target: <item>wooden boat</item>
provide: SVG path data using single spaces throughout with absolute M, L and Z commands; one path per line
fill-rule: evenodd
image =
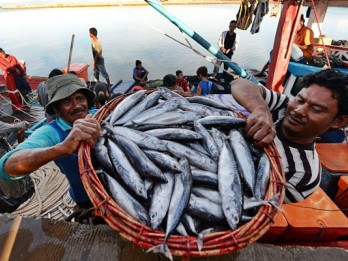
M 330 184 L 333 183 L 335 188 L 326 185 L 326 191 L 320 188 L 305 200 L 294 204 L 284 204 L 271 227 L 259 241 L 263 242 L 284 245 L 290 245 L 338 247 L 348 249 L 348 198 L 348 143 L 317 143 L 317 150 L 325 176 L 321 176 Z M 272 53 L 272 62 L 265 87 L 293 96 L 299 91 L 296 87 L 298 79 L 309 73 L 321 70 L 323 68 L 289 62 L 290 56 L 288 51 L 293 41 L 293 37 L 303 5 L 303 1 L 284 0 Z M 167 18 L 180 29 L 219 59 L 227 59 L 219 51 L 212 47 L 194 31 L 171 15 L 161 6 L 152 2 L 147 2 Z M 335 1 L 328 0 L 324 1 L 315 1 L 316 10 L 320 18 L 318 23 L 323 22 L 327 8 L 331 6 L 348 7 L 348 0 L 339 0 Z M 317 44 L 316 48 L 325 48 L 332 52 L 340 52 L 340 57 L 347 66 L 348 48 Z M 230 68 L 241 77 L 256 81 L 251 75 L 233 63 L 227 63 Z M 336 68 L 348 74 L 347 67 Z M 315 21 L 313 12 L 309 21 Z M 287 72 L 291 73 L 290 77 L 286 78 Z
M 332 195 L 320 188 L 305 200 L 294 204 L 284 204 L 278 214 L 272 226 L 259 241 L 279 245 L 289 245 L 338 247 L 348 249 L 348 148 L 348 144 L 344 143 L 332 143 L 328 144 L 322 143 L 317 143 L 317 150 L 323 167 L 329 180 L 337 184 L 337 191 Z M 288 62 L 290 57 L 282 58 L 282 44 L 288 45 L 291 41 L 290 37 L 285 37 L 290 29 L 285 27 L 293 27 L 296 22 L 296 16 L 301 6 L 298 6 L 294 0 L 284 1 L 281 17 L 281 21 L 278 28 L 279 35 L 275 40 L 272 61 L 276 61 L 271 65 L 269 77 L 266 84 L 267 87 L 275 89 L 284 89 L 284 93 L 291 95 L 296 95 L 294 88 L 299 77 L 300 77 L 321 68 Z M 348 6 L 348 1 L 344 0 L 329 1 L 324 1 L 324 6 L 322 1 L 316 1 L 316 5 L 320 6 L 320 12 L 325 13 L 327 6 L 333 5 Z M 245 70 L 235 70 L 241 77 L 248 78 L 252 78 Z M 32 77 L 28 79 L 33 89 L 35 89 L 36 77 Z M 289 78 L 285 82 L 285 77 L 288 67 L 291 74 Z M 344 68 L 339 69 L 348 73 L 348 69 Z M 329 46 L 329 48 L 338 48 Z

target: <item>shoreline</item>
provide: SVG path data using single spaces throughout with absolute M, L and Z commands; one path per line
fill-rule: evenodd
M 149 5 L 145 1 L 141 0 L 128 0 L 124 1 L 121 1 L 118 3 L 106 1 L 102 2 L 95 2 L 85 3 L 81 2 L 79 3 L 43 4 L 10 4 L 0 5 L 0 10 L 19 9 L 24 9 L 47 8 L 62 8 L 93 7 L 97 7 L 120 6 L 142 6 Z M 162 3 L 162 5 L 199 5 L 220 4 L 240 4 L 240 0 L 199 0 L 168 0 Z

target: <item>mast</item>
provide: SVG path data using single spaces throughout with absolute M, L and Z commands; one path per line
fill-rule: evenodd
M 271 62 L 269 69 L 269 73 L 267 78 L 266 87 L 275 91 L 282 93 L 284 88 L 283 83 L 284 83 L 289 61 L 291 56 L 291 51 L 293 43 L 294 36 L 296 32 L 297 25 L 300 17 L 303 0 L 299 1 L 291 0 L 285 0 L 283 6 L 277 29 L 272 51 Z
M 144 1 L 169 20 L 183 32 L 190 37 L 207 50 L 213 55 L 217 58 L 221 60 L 231 60 L 217 49 L 213 46 L 196 32 L 176 17 L 168 12 L 160 3 L 159 1 L 144 0 Z M 234 71 L 237 74 L 243 78 L 245 78 L 257 84 L 261 84 L 253 76 L 240 67 L 235 63 L 231 62 L 227 62 L 228 67 Z

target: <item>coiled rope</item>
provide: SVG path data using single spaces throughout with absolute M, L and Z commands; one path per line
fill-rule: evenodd
M 34 183 L 35 191 L 31 198 L 22 204 L 13 214 L 16 215 L 47 218 L 58 220 L 63 220 L 74 212 L 76 204 L 70 197 L 68 193 L 68 188 L 69 186 L 66 177 L 60 171 L 54 162 L 50 162 L 40 168 L 32 173 L 30 175 Z

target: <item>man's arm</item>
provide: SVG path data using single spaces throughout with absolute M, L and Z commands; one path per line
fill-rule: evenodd
M 262 87 L 255 84 L 248 80 L 240 78 L 232 82 L 231 87 L 231 93 L 235 100 L 242 106 L 251 113 L 247 119 L 247 123 L 245 129 L 247 136 L 255 141 L 256 145 L 261 147 L 266 146 L 272 142 L 276 134 L 275 128 L 272 120 L 272 116 L 268 106 L 263 97 L 264 93 Z
M 80 142 L 87 142 L 90 146 L 94 146 L 95 143 L 100 134 L 100 127 L 98 122 L 89 115 L 86 118 L 75 121 L 74 125 L 67 138 L 62 142 L 50 147 L 44 148 L 28 149 L 20 150 L 12 154 L 6 161 L 4 165 L 4 170 L 11 176 L 20 176 L 31 173 L 47 163 L 60 157 L 66 156 L 70 154 L 75 153 L 79 146 Z

